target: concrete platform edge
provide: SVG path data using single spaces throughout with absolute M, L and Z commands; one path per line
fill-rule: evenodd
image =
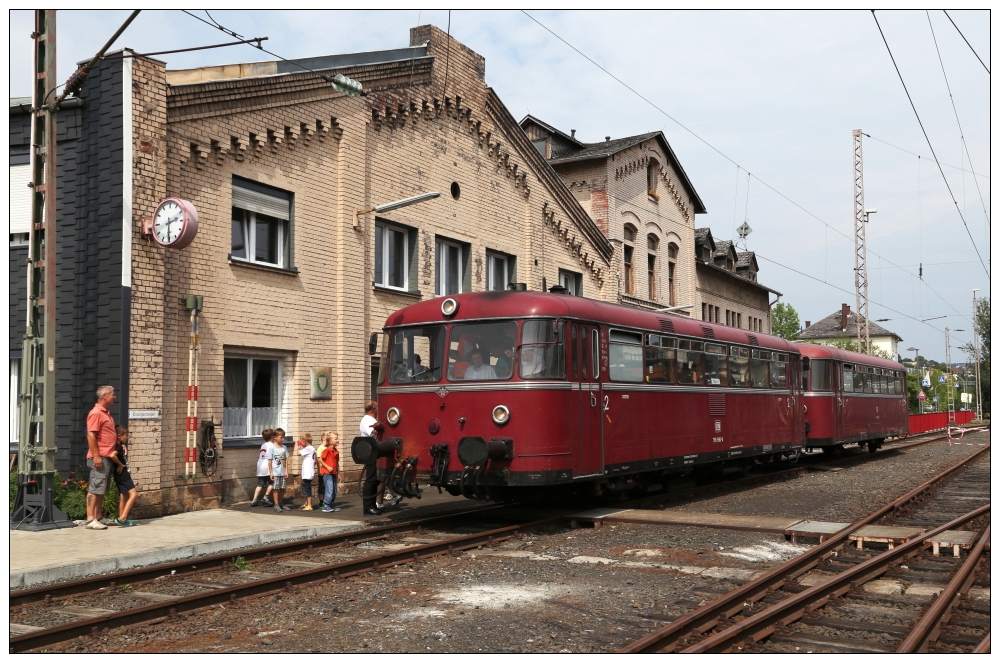
M 201 542 L 173 547 L 164 547 L 116 558 L 99 558 L 88 562 L 65 565 L 57 565 L 9 573 L 9 590 L 17 590 L 79 578 L 104 575 L 145 566 L 149 566 L 187 559 L 195 560 L 199 557 L 284 542 L 307 539 L 364 527 L 364 521 L 344 522 L 338 525 L 286 531 L 269 531 L 219 540 Z

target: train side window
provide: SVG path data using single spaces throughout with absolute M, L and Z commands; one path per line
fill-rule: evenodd
M 751 350 L 750 365 L 751 386 L 758 388 L 767 388 L 769 385 L 768 372 L 771 355 L 770 351 L 758 350 Z
M 679 340 L 676 361 L 678 382 L 682 384 L 702 384 L 703 368 L 703 353 L 704 343 L 700 341 Z
M 848 393 L 854 391 L 854 366 L 849 364 L 843 364 L 843 392 Z
M 830 360 L 818 360 L 814 359 L 811 361 L 810 374 L 810 385 L 809 387 L 811 391 L 830 391 L 831 387 L 830 380 Z
M 867 367 L 862 366 L 858 366 L 856 370 L 855 381 L 855 393 L 863 393 L 870 392 L 869 376 Z
M 648 337 L 648 344 L 645 350 L 645 381 L 652 383 L 675 383 L 675 361 L 676 353 L 674 340 L 650 333 Z
M 522 326 L 522 343 L 520 351 L 520 367 L 519 374 L 522 379 L 565 379 L 565 349 L 562 340 L 565 334 L 564 324 L 551 320 L 528 320 Z
M 734 346 L 730 348 L 729 368 L 730 386 L 749 386 L 749 353 L 748 349 Z
M 785 353 L 772 353 L 772 357 L 770 367 L 769 383 L 771 388 L 783 389 L 787 388 L 787 369 L 788 355 Z
M 896 387 L 895 394 L 900 395 L 905 394 L 905 386 L 904 388 L 905 381 L 905 377 L 897 371 L 896 379 L 895 383 Z
M 643 382 L 643 358 L 642 335 L 637 333 L 611 330 L 610 334 L 609 361 L 609 377 L 612 381 L 627 382 Z
M 581 377 L 583 381 L 589 381 L 590 370 L 588 366 L 588 358 L 590 355 L 590 342 L 587 327 L 580 327 L 580 343 L 579 347 L 580 353 L 580 359 Z
M 578 331 L 578 326 L 572 323 L 571 328 L 570 350 L 571 356 L 571 376 L 573 380 L 579 380 L 579 364 Z
M 703 359 L 704 365 L 705 384 L 711 386 L 724 386 L 728 384 L 728 373 L 727 348 L 725 345 L 710 343 L 705 343 L 704 355 Z

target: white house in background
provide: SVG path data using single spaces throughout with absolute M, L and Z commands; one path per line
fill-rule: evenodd
M 836 341 L 856 339 L 859 317 L 856 313 L 852 312 L 847 304 L 843 304 L 840 310 L 815 323 L 805 322 L 805 327 L 798 335 L 798 340 L 806 341 L 824 345 L 832 345 Z M 903 339 L 894 333 L 869 320 L 869 336 L 872 346 L 886 352 L 895 360 L 898 356 L 898 345 Z

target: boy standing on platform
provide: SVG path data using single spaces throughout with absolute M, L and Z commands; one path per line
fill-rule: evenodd
M 110 458 L 116 466 L 113 473 L 119 495 L 119 517 L 115 519 L 115 523 L 122 527 L 133 526 L 137 523 L 128 518 L 131 509 L 137 497 L 137 492 L 135 484 L 130 474 L 128 463 L 128 448 L 129 432 L 125 426 L 116 425 L 117 442 Z
M 273 502 L 269 498 L 272 492 L 273 484 L 269 477 L 270 474 L 267 454 L 270 447 L 274 431 L 270 427 L 260 432 L 264 442 L 261 446 L 257 463 L 257 486 L 254 493 L 253 499 L 250 504 L 251 507 L 263 506 L 273 506 Z M 263 490 L 263 499 L 261 499 L 261 494 Z
M 288 452 L 283 445 L 285 431 L 278 427 L 274 432 L 271 445 L 267 453 L 269 476 L 273 484 L 274 511 L 279 512 L 284 510 L 291 511 L 291 506 L 281 507 L 286 485 Z
M 312 503 L 313 496 L 312 485 L 315 474 L 315 468 L 316 460 L 315 449 L 312 445 L 312 438 L 310 433 L 304 433 L 297 442 L 298 452 L 302 460 L 301 467 L 302 495 L 305 500 L 301 510 L 313 510 Z
M 339 458 L 339 452 L 337 448 L 339 441 L 337 434 L 330 431 L 324 431 L 321 436 L 323 444 L 319 458 L 320 468 L 320 475 L 324 484 L 323 511 L 327 513 L 341 511 L 340 507 L 333 506 L 337 493 Z

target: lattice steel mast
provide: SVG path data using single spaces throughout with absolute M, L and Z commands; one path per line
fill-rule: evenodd
M 868 299 L 868 284 L 866 259 L 865 229 L 868 215 L 876 210 L 866 210 L 864 204 L 862 132 L 859 128 L 853 131 L 854 161 L 854 220 L 855 242 L 855 271 L 857 334 L 858 351 L 870 355 L 870 345 Z M 847 321 L 842 321 L 843 326 L 847 327 Z
M 35 10 L 34 73 L 30 160 L 32 201 L 27 282 L 28 306 L 20 376 L 20 403 L 18 474 L 18 489 L 10 519 L 11 527 L 39 530 L 72 525 L 54 505 L 56 374 L 56 111 L 54 102 L 56 82 L 56 10 Z

